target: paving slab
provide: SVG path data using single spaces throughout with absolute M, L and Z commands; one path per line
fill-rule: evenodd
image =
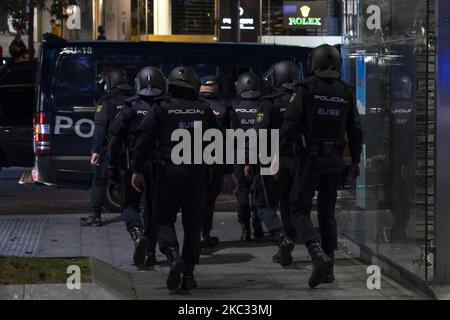
M 109 214 L 104 218 L 109 222 L 100 228 L 79 227 L 79 218 L 86 215 L 38 215 L 33 217 L 42 231 L 33 238 L 35 248 L 31 256 L 45 257 L 62 256 L 92 256 L 109 265 L 123 271 L 117 277 L 128 286 L 125 290 L 130 298 L 159 300 L 230 299 L 313 299 L 323 300 L 336 299 L 427 299 L 424 295 L 410 290 L 383 276 L 381 291 L 368 290 L 366 284 L 367 277 L 366 266 L 349 256 L 345 250 L 338 251 L 335 270 L 336 283 L 323 285 L 315 289 L 310 289 L 307 284 L 311 269 L 311 263 L 306 249 L 301 245 L 296 245 L 293 255 L 295 261 L 291 267 L 284 268 L 272 262 L 272 257 L 276 251 L 275 243 L 268 238 L 248 243 L 239 241 L 240 229 L 235 212 L 215 213 L 213 234 L 220 236 L 221 242 L 219 247 L 203 251 L 195 273 L 200 288 L 191 292 L 175 291 L 168 291 L 165 286 L 165 278 L 169 270 L 165 258 L 161 253 L 157 252 L 158 266 L 142 270 L 133 265 L 132 258 L 133 244 L 122 221 L 118 220 L 118 214 Z M 0 290 L 0 297 L 10 297 L 17 293 L 19 298 L 33 298 L 40 294 L 44 296 L 57 296 L 59 287 L 18 286 Z M 25 230 L 18 221 L 30 218 L 26 216 L 7 216 L 15 221 L 8 224 L 8 232 L 22 237 Z M 88 296 L 82 292 L 72 292 L 70 298 L 76 299 L 95 298 L 95 294 Z M 182 239 L 181 218 L 176 226 L 181 241 Z M 5 241 L 0 239 L 0 248 L 6 248 Z M 0 215 L 0 225 L 6 221 Z M 111 281 L 106 275 L 105 281 Z M 101 298 L 100 292 L 96 298 Z

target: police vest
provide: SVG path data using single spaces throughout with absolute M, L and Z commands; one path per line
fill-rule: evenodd
M 130 92 L 118 89 L 115 89 L 105 95 L 101 97 L 97 103 L 97 105 L 101 105 L 105 106 L 108 110 L 108 116 L 109 114 L 108 121 L 109 123 L 115 118 L 120 111 L 125 105 L 126 101 L 130 97 L 131 93 Z
M 173 132 L 178 129 L 183 129 L 188 131 L 190 135 L 192 148 L 191 153 L 191 163 L 194 163 L 194 129 L 201 126 L 202 130 L 201 135 L 206 130 L 210 128 L 210 122 L 213 118 L 209 109 L 209 106 L 203 101 L 198 99 L 194 100 L 187 100 L 171 97 L 173 98 L 167 98 L 160 102 L 159 105 L 162 109 L 165 118 L 161 125 L 158 139 L 159 141 L 159 148 L 160 155 L 166 162 L 170 162 L 172 149 L 180 142 L 170 140 Z
M 203 97 L 200 99 L 204 100 L 212 111 L 219 125 L 222 129 L 229 129 L 230 125 L 229 102 L 227 100 L 218 98 L 211 98 Z
M 232 107 L 235 117 L 235 125 L 234 123 L 235 129 L 241 128 L 239 129 L 247 130 L 254 127 L 258 111 L 258 103 L 259 103 L 258 99 L 253 99 L 249 100 L 243 99 L 239 99 L 232 101 Z
M 304 112 L 307 118 L 307 130 L 305 133 L 307 144 L 315 144 L 323 142 L 332 142 L 339 146 L 343 146 L 346 142 L 346 127 L 348 114 L 352 107 L 353 99 L 351 88 L 345 84 L 339 81 L 335 81 L 331 83 L 327 83 L 315 77 L 314 77 L 302 84 L 305 93 L 304 102 Z
M 125 101 L 126 107 L 123 111 L 124 115 L 123 124 L 127 128 L 126 132 L 125 145 L 129 151 L 133 150 L 136 143 L 137 133 L 139 125 L 144 117 L 148 114 L 152 106 L 152 102 L 148 102 L 140 99 L 138 95 Z
M 270 121 L 270 127 L 273 129 L 280 129 L 284 121 L 283 115 L 287 108 L 291 99 L 292 93 L 286 92 L 275 92 L 271 94 L 264 97 L 263 99 L 269 101 L 272 105 L 273 110 Z

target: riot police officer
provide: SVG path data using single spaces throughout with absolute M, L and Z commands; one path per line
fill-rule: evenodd
M 198 287 L 194 277 L 194 267 L 199 262 L 200 248 L 200 234 L 204 216 L 206 195 L 207 173 L 208 169 L 205 164 L 195 164 L 195 150 L 182 150 L 183 158 L 190 158 L 186 160 L 172 158 L 172 152 L 178 143 L 172 140 L 172 135 L 178 128 L 194 137 L 194 131 L 201 127 L 204 130 L 211 128 L 217 129 L 216 120 L 208 105 L 198 98 L 200 81 L 196 73 L 192 68 L 180 66 L 172 70 L 167 80 L 169 97 L 154 105 L 139 127 L 139 133 L 135 151 L 136 159 L 132 183 L 135 188 L 141 189 L 145 183 L 143 175 L 143 160 L 149 153 L 154 155 L 158 161 L 155 184 L 156 194 L 155 198 L 158 218 L 158 242 L 161 252 L 167 256 L 170 268 L 166 283 L 168 289 L 176 289 L 181 285 L 181 289 L 192 289 Z M 181 209 L 184 232 L 184 237 L 182 254 L 179 253 L 179 245 L 174 225 L 176 221 L 178 210 Z
M 294 246 L 292 241 L 296 239 L 295 229 L 292 224 L 290 211 L 289 196 L 295 169 L 294 146 L 290 146 L 279 151 L 278 159 L 280 168 L 278 173 L 278 177 L 270 176 L 257 176 L 259 184 L 256 185 L 255 200 L 257 206 L 257 210 L 260 216 L 272 216 L 276 215 L 276 209 L 279 202 L 280 208 L 282 224 L 284 233 L 278 233 L 280 249 L 277 254 L 273 257 L 274 262 L 279 263 L 283 266 L 291 265 L 292 261 L 291 252 Z M 256 129 L 276 130 L 280 130 L 283 122 L 283 115 L 286 110 L 292 95 L 298 83 L 299 75 L 299 70 L 296 64 L 290 61 L 282 61 L 275 64 L 269 69 L 264 78 L 272 89 L 271 93 L 263 97 L 259 103 L 257 118 Z M 278 226 L 277 223 L 271 226 L 273 230 L 277 230 Z M 278 219 L 270 219 L 272 225 Z
M 262 79 L 253 72 L 247 72 L 240 75 L 236 83 L 237 99 L 231 100 L 233 115 L 232 125 L 234 129 L 241 129 L 245 131 L 254 127 L 258 108 L 258 102 L 262 95 L 263 88 Z M 257 239 L 263 238 L 264 234 L 260 220 L 255 208 L 250 200 L 252 183 L 252 177 L 245 176 L 245 164 L 237 164 L 237 161 L 233 167 L 233 172 L 237 180 L 238 186 L 235 194 L 238 205 L 238 218 L 242 228 L 241 241 L 251 241 L 251 221 L 253 228 L 253 237 Z M 247 153 L 249 150 L 240 150 Z
M 133 170 L 134 152 L 138 127 L 144 116 L 148 114 L 156 97 L 162 96 L 165 92 L 165 78 L 161 71 L 154 67 L 145 67 L 136 75 L 135 86 L 136 95 L 125 100 L 125 106 L 113 121 L 109 130 L 111 137 L 111 156 L 110 171 L 120 168 L 121 198 L 121 207 L 122 217 L 135 245 L 133 259 L 135 264 L 139 266 L 144 264 L 150 266 L 156 263 L 155 249 L 156 245 L 156 234 L 151 197 L 151 161 L 147 161 L 143 172 L 146 184 L 144 214 L 145 230 L 139 213 L 142 193 L 135 190 L 131 184 Z
M 201 248 L 211 248 L 216 247 L 219 243 L 219 237 L 209 235 L 213 226 L 213 216 L 215 208 L 215 204 L 216 200 L 219 195 L 223 185 L 224 179 L 228 179 L 230 174 L 232 173 L 232 167 L 223 165 L 212 165 L 209 169 L 205 218 L 203 224 L 202 239 Z M 228 100 L 220 98 L 219 91 L 219 85 L 217 76 L 213 75 L 207 75 L 201 78 L 200 96 L 209 106 L 213 112 L 217 120 L 219 128 L 225 133 L 225 130 L 231 128 L 232 111 L 231 106 Z
M 87 217 L 81 219 L 81 226 L 101 226 L 101 213 L 106 194 L 106 189 L 108 181 L 108 166 L 109 160 L 108 147 L 108 129 L 112 121 L 120 110 L 124 105 L 124 101 L 133 94 L 131 86 L 128 83 L 127 75 L 124 69 L 117 67 L 109 67 L 104 70 L 101 75 L 101 79 L 107 92 L 98 102 L 95 115 L 95 126 L 92 144 L 91 155 L 91 164 L 93 167 L 93 175 L 91 189 L 91 208 L 92 214 Z
M 343 167 L 343 151 L 348 146 L 353 162 L 351 172 L 353 179 L 359 175 L 359 165 L 362 146 L 362 129 L 356 104 L 354 90 L 340 80 L 341 58 L 339 51 L 334 47 L 327 45 L 321 45 L 314 50 L 311 60 L 311 70 L 314 75 L 310 77 L 301 84 L 297 92 L 292 96 L 290 104 L 285 114 L 285 120 L 280 134 L 281 138 L 281 145 L 296 143 L 300 140 L 301 147 L 300 158 L 300 168 L 296 171 L 296 175 L 291 192 L 291 212 L 294 225 L 301 240 L 306 246 L 312 259 L 313 265 L 313 270 L 308 283 L 311 289 L 324 282 L 329 283 L 334 281 L 333 268 L 334 252 L 337 248 L 337 229 L 335 215 L 335 207 L 337 195 L 337 188 L 340 181 Z M 317 204 L 320 235 L 314 227 L 310 217 L 314 193 L 317 188 L 318 194 Z

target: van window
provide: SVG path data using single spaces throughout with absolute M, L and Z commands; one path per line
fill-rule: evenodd
M 53 88 L 55 103 L 59 110 L 67 110 L 75 104 L 88 106 L 93 104 L 93 100 L 96 94 L 96 74 L 95 65 L 91 56 L 83 55 L 78 56 L 74 55 L 61 55 L 57 64 L 56 76 L 54 79 Z
M 69 54 L 62 48 L 51 54 L 44 55 L 44 66 L 47 65 L 47 69 L 52 69 L 52 84 L 50 88 L 45 88 L 45 92 L 52 92 L 54 104 L 58 110 L 67 111 L 72 111 L 72 106 L 93 106 L 100 97 L 105 94 L 104 90 L 97 80 L 103 69 L 109 66 L 120 66 L 126 69 L 128 76 L 129 84 L 134 88 L 134 79 L 138 71 L 145 66 L 153 66 L 159 68 L 167 77 L 171 70 L 179 65 L 191 66 L 196 70 L 200 77 L 211 74 L 218 76 L 222 95 L 227 98 L 235 97 L 235 83 L 239 75 L 250 70 L 261 76 L 272 64 L 280 59 L 295 59 L 299 64 L 304 54 L 282 48 L 266 48 L 265 55 L 254 55 L 260 49 L 256 47 L 248 47 L 242 55 L 236 56 L 233 48 L 226 48 L 220 51 L 213 46 L 203 47 L 183 48 L 168 44 L 166 48 L 159 45 L 152 47 L 143 47 L 138 49 L 131 47 L 110 48 L 93 46 L 92 54 Z

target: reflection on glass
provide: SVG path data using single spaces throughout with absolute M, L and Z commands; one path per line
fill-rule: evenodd
M 365 130 L 364 168 L 355 188 L 347 191 L 351 196 L 341 203 L 346 210 L 339 211 L 339 218 L 344 232 L 356 241 L 426 280 L 431 280 L 432 243 L 434 160 L 434 119 L 433 95 L 429 91 L 432 87 L 428 80 L 433 78 L 434 62 L 433 52 L 427 49 L 427 34 L 419 30 L 427 30 L 426 19 L 428 7 L 426 2 L 411 3 L 411 1 L 384 1 L 381 30 L 368 30 L 362 22 L 359 29 L 360 33 L 348 37 L 344 34 L 347 44 L 344 49 L 345 57 L 344 70 L 345 78 L 359 89 L 362 85 L 364 92 L 364 103 L 362 112 L 362 119 Z M 348 19 L 344 17 L 344 30 L 351 31 L 349 26 L 345 24 Z M 368 4 L 363 4 L 359 12 L 365 12 Z M 361 50 L 364 50 L 364 57 L 361 61 Z

